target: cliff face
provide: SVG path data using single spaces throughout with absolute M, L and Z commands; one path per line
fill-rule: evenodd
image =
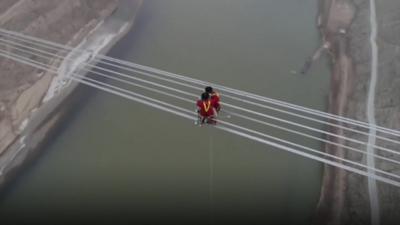
M 18 32 L 63 44 L 76 45 L 98 24 L 106 17 L 110 15 L 117 7 L 118 0 L 72 0 L 64 1 L 42 0 L 4 0 L 0 2 L 0 24 L 1 28 Z M 0 156 L 15 139 L 20 133 L 30 113 L 41 105 L 42 98 L 46 93 L 54 74 L 47 74 L 42 71 L 15 62 L 11 60 L 0 58 L 0 67 L 2 71 L 0 77 Z M 41 59 L 41 62 L 57 66 L 60 62 L 48 59 Z M 2 41 L 0 45 L 1 49 L 8 49 L 3 40 L 16 41 L 0 35 Z M 29 57 L 35 57 L 30 54 Z
M 324 20 L 322 31 L 325 38 L 331 44 L 333 70 L 332 75 L 332 83 L 330 103 L 330 112 L 358 120 L 367 122 L 367 101 L 371 75 L 371 52 L 370 35 L 371 31 L 370 18 L 370 0 L 325 0 L 321 7 Z M 400 129 L 400 101 L 399 97 L 400 75 L 400 13 L 400 1 L 377 1 L 378 31 L 377 43 L 378 47 L 378 75 L 375 96 L 375 116 L 377 125 L 394 129 Z M 352 173 L 344 172 L 343 170 L 326 167 L 320 202 L 318 209 L 317 224 L 370 224 L 371 213 L 367 182 L 368 178 Z M 381 224 L 400 224 L 400 217 L 398 211 L 400 207 L 400 188 L 386 184 L 378 182 L 378 193 Z M 326 150 L 361 163 L 366 161 L 365 155 L 342 150 L 327 145 Z M 400 166 L 395 166 L 380 160 L 375 160 L 377 168 L 400 174 Z M 344 136 L 368 143 L 368 136 L 337 130 L 330 130 Z M 400 149 L 398 145 L 379 141 L 375 144 L 384 147 L 394 149 Z M 366 151 L 366 146 L 343 141 L 344 144 L 361 150 Z M 399 160 L 398 156 L 375 150 L 377 154 Z M 354 8 L 354 13 L 349 10 Z M 347 18 L 347 23 L 342 23 Z M 368 132 L 368 128 L 363 130 Z

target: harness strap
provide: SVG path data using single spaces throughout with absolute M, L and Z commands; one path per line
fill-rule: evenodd
M 211 102 L 209 99 L 207 102 L 207 105 L 204 101 L 203 104 L 205 112 L 208 112 L 211 106 Z

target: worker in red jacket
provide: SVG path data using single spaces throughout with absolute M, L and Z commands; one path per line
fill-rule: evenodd
M 219 113 L 220 109 L 221 111 L 220 98 L 220 94 L 218 92 L 214 91 L 212 87 L 211 86 L 207 86 L 206 88 L 205 86 L 205 92 L 209 94 L 214 108 L 215 108 L 216 112 Z
M 197 101 L 197 110 L 200 123 L 201 124 L 207 123 L 210 124 L 216 124 L 215 118 L 217 113 L 209 94 L 206 92 L 205 92 L 201 95 L 201 99 Z

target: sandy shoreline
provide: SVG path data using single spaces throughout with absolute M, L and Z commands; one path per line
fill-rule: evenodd
M 331 91 L 329 97 L 329 104 L 328 112 L 340 116 L 344 116 L 348 97 L 351 85 L 350 84 L 354 71 L 352 61 L 347 52 L 347 41 L 343 33 L 350 26 L 354 12 L 350 5 L 335 0 L 321 2 L 320 6 L 321 16 L 321 33 L 325 42 L 330 46 L 329 50 L 331 54 L 331 65 L 332 69 L 331 78 Z M 344 206 L 344 190 L 346 186 L 346 171 L 325 165 L 320 198 L 317 209 L 315 224 L 342 224 L 341 217 Z M 340 157 L 345 157 L 345 152 L 341 147 L 330 145 L 325 145 L 325 151 Z M 330 132 L 343 136 L 345 132 L 341 129 L 335 128 L 329 128 Z M 338 138 L 330 137 L 329 140 L 330 141 L 344 145 L 344 140 Z

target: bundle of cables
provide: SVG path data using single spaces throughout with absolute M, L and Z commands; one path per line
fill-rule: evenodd
M 183 118 L 194 121 L 198 118 L 194 108 L 194 103 L 205 86 L 212 86 L 221 93 L 223 110 L 219 119 L 215 128 L 298 155 L 400 187 L 400 176 L 393 172 L 386 171 L 382 168 L 368 166 L 365 159 L 372 156 L 374 160 L 380 160 L 394 166 L 400 166 L 399 151 L 385 146 L 399 146 L 400 131 L 386 128 L 316 110 L 224 86 L 168 72 L 103 55 L 92 55 L 90 59 L 79 65 L 79 70 L 73 71 L 65 78 L 66 82 L 78 82 L 97 89 L 174 114 Z M 58 67 L 54 65 L 54 61 L 71 61 L 75 59 L 71 56 L 91 53 L 84 49 L 60 44 L 6 30 L 0 28 L 0 56 L 50 73 L 58 73 Z M 307 146 L 307 139 L 318 141 L 325 144 L 326 152 L 320 149 Z M 377 132 L 373 137 L 380 141 L 372 145 L 365 141 L 369 137 L 371 128 Z M 340 129 L 349 134 L 356 134 L 359 138 L 355 139 L 353 135 L 342 135 L 332 132 L 328 128 Z M 355 160 L 347 157 L 349 153 L 361 155 L 361 160 Z M 368 146 L 376 150 L 372 153 L 365 151 Z

